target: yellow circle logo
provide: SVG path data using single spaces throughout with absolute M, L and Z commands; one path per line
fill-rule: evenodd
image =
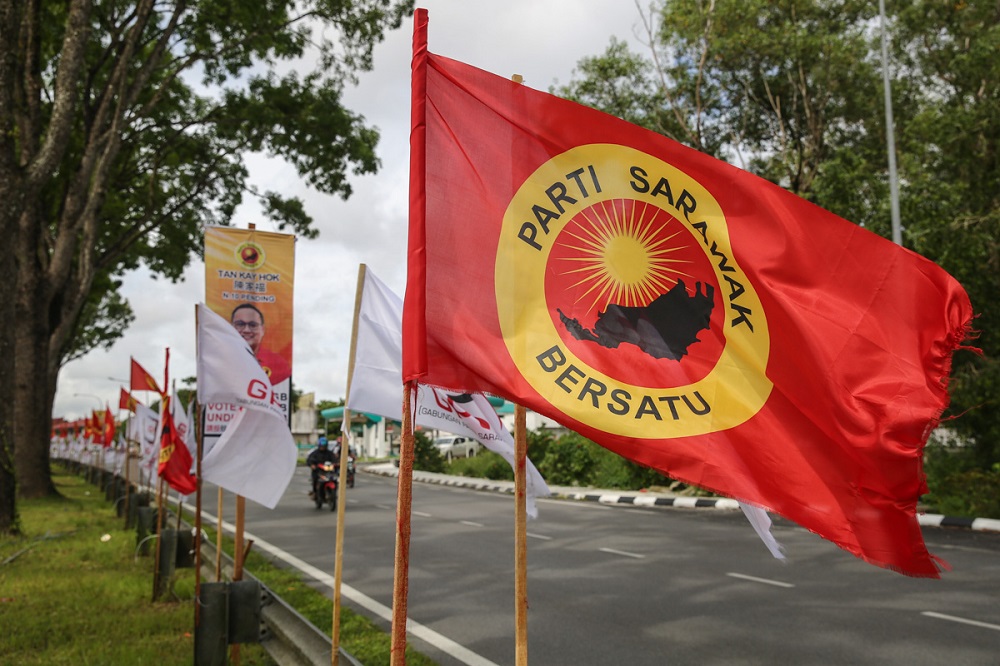
M 237 246 L 234 252 L 237 262 L 244 267 L 248 269 L 254 270 L 261 267 L 266 262 L 266 255 L 264 249 L 258 244 L 252 241 L 245 241 Z
M 640 439 L 659 439 L 699 435 L 729 429 L 745 422 L 764 405 L 773 386 L 765 375 L 770 343 L 765 313 L 752 284 L 735 259 L 723 211 L 712 195 L 693 178 L 660 159 L 622 145 L 594 144 L 574 148 L 542 164 L 518 189 L 506 210 L 498 248 L 495 281 L 499 321 L 507 349 L 523 377 L 545 400 L 570 417 L 607 433 Z

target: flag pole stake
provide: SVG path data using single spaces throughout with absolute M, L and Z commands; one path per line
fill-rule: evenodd
M 349 439 L 351 416 L 350 410 L 345 408 L 342 422 L 340 468 L 338 487 L 338 513 L 335 549 L 335 568 L 333 598 L 333 611 L 331 633 L 331 665 L 337 666 L 339 659 L 341 596 L 346 500 L 346 483 L 350 444 Z M 358 322 L 367 266 L 362 263 L 359 267 L 350 348 L 346 395 L 349 401 L 355 358 L 358 329 Z
M 528 661 L 527 640 L 527 616 L 528 604 L 527 587 L 526 488 L 527 484 L 526 465 L 527 442 L 526 437 L 526 411 L 523 405 L 515 405 L 515 511 L 515 608 L 516 662 L 517 666 L 527 666 Z
M 349 442 L 346 432 L 350 432 L 350 411 L 345 409 L 343 425 L 347 427 L 344 431 L 342 427 L 340 465 L 338 486 L 337 527 L 335 545 L 335 563 L 331 636 L 331 666 L 338 666 L 339 658 L 340 625 L 341 603 L 341 590 L 343 563 L 344 524 L 345 518 L 346 488 Z
M 194 543 L 195 561 L 195 627 L 196 633 L 200 625 L 201 561 L 202 506 L 202 466 L 203 442 L 202 413 L 195 397 L 195 408 L 193 412 L 197 417 L 194 424 L 196 428 L 195 436 L 196 446 L 196 503 Z
M 164 495 L 163 491 L 164 481 L 161 476 L 158 480 L 156 497 L 157 505 L 156 538 L 154 542 L 156 544 L 155 549 L 153 591 L 152 600 L 156 601 L 158 596 L 160 569 L 160 543 L 163 517 Z
M 517 666 L 528 666 L 527 636 L 527 615 L 528 603 L 527 592 L 526 489 L 527 485 L 526 464 L 526 411 L 524 406 L 515 403 L 514 415 L 515 463 L 514 467 L 515 479 L 515 639 L 516 649 L 515 662 Z M 519 74 L 513 74 L 512 81 L 519 86 L 523 83 L 523 77 Z
M 232 581 L 238 581 L 242 580 L 244 560 L 246 553 L 244 549 L 244 530 L 245 508 L 245 497 L 237 493 L 236 500 L 236 523 L 234 539 L 234 564 L 232 577 Z M 240 665 L 240 648 L 239 644 L 232 644 L 230 647 L 230 660 L 236 666 Z
M 395 558 L 390 662 L 391 666 L 405 666 L 409 552 L 410 538 L 412 494 L 412 480 L 414 449 L 414 436 L 411 409 L 411 392 L 416 388 L 413 382 L 404 383 L 401 444 L 397 494 Z
M 217 500 L 217 534 L 216 543 L 215 576 L 216 582 L 222 582 L 222 569 L 221 565 L 223 548 L 222 549 L 223 533 L 223 489 L 219 486 Z

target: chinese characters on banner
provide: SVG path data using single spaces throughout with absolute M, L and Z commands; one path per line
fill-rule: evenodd
M 205 232 L 206 306 L 231 323 L 253 352 L 270 379 L 276 400 L 280 403 L 286 419 L 290 418 L 293 313 L 294 235 L 226 227 L 208 227 Z M 212 441 L 222 434 L 228 424 L 235 418 L 238 408 L 232 404 L 206 404 L 204 435 Z

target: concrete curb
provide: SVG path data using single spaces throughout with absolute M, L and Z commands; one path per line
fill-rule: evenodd
M 667 494 L 637 491 L 617 491 L 563 487 L 551 487 L 553 498 L 580 501 L 591 501 L 603 504 L 618 504 L 644 507 L 711 508 L 725 510 L 739 510 L 739 502 L 729 498 L 710 498 L 675 496 Z M 414 481 L 491 492 L 514 494 L 513 482 L 487 480 L 453 476 L 416 470 L 412 473 Z M 919 525 L 926 527 L 948 527 L 1000 532 L 1000 519 L 958 517 L 921 513 L 917 515 Z M 359 470 L 387 477 L 397 477 L 400 470 L 392 464 L 359 465 Z

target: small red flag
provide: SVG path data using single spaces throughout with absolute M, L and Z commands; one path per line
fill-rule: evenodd
M 115 422 L 110 409 L 107 405 L 104 413 L 102 439 L 102 443 L 104 447 L 110 447 L 114 440 L 115 432 Z
M 123 388 L 120 388 L 120 394 L 119 409 L 126 409 L 134 413 L 136 408 L 137 402 L 136 398 Z
M 949 401 L 946 387 L 953 352 L 966 337 L 973 310 L 964 289 L 939 266 L 747 172 L 613 117 L 427 51 L 425 11 L 417 11 L 414 36 L 408 276 L 404 309 L 403 379 L 454 390 L 494 393 L 537 411 L 623 456 L 681 480 L 777 512 L 867 561 L 914 576 L 938 577 L 938 569 L 923 542 L 915 505 L 923 492 L 922 451 L 928 434 Z
M 197 478 L 190 473 L 193 459 L 185 444 L 181 440 L 176 431 L 170 407 L 170 399 L 166 398 L 160 417 L 163 421 L 158 464 L 158 474 L 175 490 L 183 495 L 189 495 L 195 492 L 197 488 Z
M 154 391 L 162 396 L 163 393 L 155 380 L 139 363 L 132 359 L 131 362 L 130 391 Z

